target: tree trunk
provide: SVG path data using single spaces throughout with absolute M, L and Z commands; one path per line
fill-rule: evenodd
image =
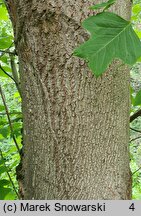
M 129 110 L 130 106 L 129 93 L 129 70 L 127 66 L 121 66 L 121 62 L 116 59 L 106 72 L 106 73 L 97 79 L 87 67 L 84 61 L 72 56 L 73 49 L 88 38 L 88 34 L 81 28 L 81 21 L 94 13 L 89 10 L 89 6 L 93 3 L 91 0 L 31 0 L 8 0 L 7 3 L 13 25 L 15 37 L 15 43 L 19 58 L 21 82 L 24 134 L 24 143 L 22 163 L 19 173 L 19 178 L 24 195 L 24 199 L 127 199 L 131 199 L 131 178 L 129 164 L 129 151 L 128 147 L 129 139 Z M 111 9 L 126 19 L 130 19 L 130 14 L 131 4 L 130 0 L 117 0 L 117 3 Z M 95 1 L 96 4 L 103 1 Z

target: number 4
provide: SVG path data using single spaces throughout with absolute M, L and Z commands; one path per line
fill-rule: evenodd
M 130 208 L 133 212 L 135 209 L 134 203 L 132 203 L 129 208 L 129 210 Z

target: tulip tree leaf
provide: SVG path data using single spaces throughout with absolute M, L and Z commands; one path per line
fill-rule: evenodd
M 112 61 L 112 60 L 117 58 L 122 60 L 125 64 L 133 65 L 141 55 L 141 43 L 138 37 L 134 31 L 130 22 L 125 20 L 119 16 L 113 13 L 107 12 L 103 12 L 96 15 L 97 16 L 92 16 L 83 21 L 82 25 L 91 35 L 90 39 L 82 44 L 74 50 L 74 55 L 84 59 L 88 62 L 89 67 L 97 77 L 101 75 Z
M 93 6 L 90 7 L 90 9 L 95 10 L 100 9 L 104 7 L 104 10 L 108 9 L 110 6 L 116 2 L 116 0 L 109 0 L 109 1 L 101 3 L 102 4 L 97 4 Z

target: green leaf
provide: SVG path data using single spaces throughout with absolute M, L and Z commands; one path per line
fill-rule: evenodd
M 108 0 L 108 2 L 104 2 L 100 4 L 96 4 L 96 5 L 90 7 L 90 9 L 95 10 L 100 9 L 104 7 L 105 7 L 104 10 L 108 9 L 110 6 L 116 2 L 116 0 Z
M 0 165 L 1 165 L 5 164 L 5 160 L 1 159 L 0 160 Z
M 0 200 L 4 200 L 7 195 L 11 192 L 11 188 L 8 188 L 0 187 Z
M 19 92 L 15 92 L 14 97 L 15 98 L 19 98 L 20 96 Z
M 5 55 L 0 57 L 0 61 L 6 64 L 8 64 L 9 57 Z
M 7 192 L 7 196 L 6 194 L 4 199 L 7 200 L 15 200 L 16 196 L 16 195 L 13 191 L 12 189 L 11 192 L 10 190 L 8 194 Z
M 130 94 L 131 104 L 134 105 L 134 100 L 133 93 L 134 95 L 134 90 L 130 85 Z
M 7 125 L 7 120 L 4 116 L 3 118 L 1 118 L 0 122 L 0 126 L 2 126 L 3 127 Z M 2 127 L 0 127 L 0 128 L 1 128 Z
M 139 90 L 135 97 L 134 102 L 134 106 L 136 106 L 141 105 L 141 90 Z
M 6 75 L 0 68 L 0 77 L 3 77 L 8 78 L 10 76 Z
M 1 181 L 0 179 L 0 187 L 6 186 L 12 183 L 10 181 L 6 179 L 2 179 Z
M 134 14 L 137 14 L 141 12 L 141 5 L 139 4 L 137 4 L 133 6 L 132 11 Z
M 88 30 L 91 34 L 91 38 L 87 41 L 74 50 L 74 55 L 84 59 L 88 62 L 89 67 L 97 77 L 101 75 L 106 69 L 113 59 L 118 58 L 122 60 L 125 64 L 133 65 L 141 55 L 141 43 L 138 37 L 134 31 L 132 27 L 130 22 L 123 19 L 119 16 L 113 13 L 107 12 L 102 13 L 95 15 L 97 16 L 92 16 L 85 20 L 82 24 L 84 28 Z
M 7 168 L 4 166 L 0 166 L 0 175 L 5 172 L 7 172 Z
M 8 126 L 4 126 L 6 127 L 0 128 L 0 135 L 1 133 L 3 137 L 6 138 L 7 138 L 7 137 L 10 132 L 10 130 Z
M 135 30 L 135 31 L 139 38 L 141 38 L 141 31 Z
M 16 122 L 16 120 L 13 124 L 13 130 L 16 137 L 21 135 L 21 133 L 22 123 L 20 122 Z M 22 121 L 21 120 L 21 119 L 18 118 L 18 120 Z
M 139 57 L 137 61 L 140 62 L 141 62 L 141 56 L 140 59 Z
M 5 7 L 0 7 L 0 20 L 8 21 L 7 20 L 9 19 L 7 11 Z
M 4 71 L 6 72 L 9 73 L 9 72 L 12 72 L 11 68 L 9 66 L 2 66 L 2 69 L 0 68 L 0 75 L 1 77 L 6 77 L 6 78 L 9 78 L 9 76 L 6 73 L 4 73 Z M 4 69 L 2 70 L 2 69 Z M 3 71 L 3 70 L 5 70 Z
M 5 106 L 1 105 L 0 106 L 0 111 L 4 111 L 5 110 Z
M 131 18 L 132 21 L 136 21 L 137 23 L 138 17 L 135 15 L 134 14 Z
M 8 66 L 2 66 L 3 69 L 7 72 L 12 72 L 11 68 L 7 65 Z
M 0 40 L 0 49 L 4 49 L 9 48 L 13 41 L 13 37 L 11 36 L 4 36 L 6 37 L 1 37 Z

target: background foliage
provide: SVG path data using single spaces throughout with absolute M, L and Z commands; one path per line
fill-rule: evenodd
M 141 117 L 139 117 L 130 123 L 130 154 L 131 162 L 130 162 L 132 174 L 132 179 L 133 183 L 132 188 L 132 194 L 133 192 L 132 198 L 135 199 L 141 200 Z M 131 69 L 131 116 L 136 112 L 140 110 L 141 108 L 141 62 L 137 62 Z M 135 0 L 133 1 L 132 14 L 132 21 L 134 29 L 141 40 L 141 1 L 139 0 Z
M 21 99 L 19 91 L 19 87 L 18 82 L 13 73 L 12 63 L 14 60 L 14 64 L 18 72 L 18 59 L 14 50 L 14 41 L 11 23 L 9 19 L 7 11 L 2 0 L 0 0 L 0 87 L 1 91 L 0 98 L 0 200 L 10 200 L 19 199 L 18 192 L 18 185 L 16 179 L 16 168 L 19 163 L 20 159 L 19 149 L 17 149 L 17 144 L 21 150 L 22 144 L 22 138 L 21 134 L 22 124 Z M 141 119 L 140 117 L 131 122 L 131 133 L 129 147 L 130 145 L 130 151 L 131 167 L 133 183 L 133 199 L 137 199 L 141 200 Z M 141 109 L 141 63 L 136 63 L 131 69 L 131 116 L 136 112 Z M 132 20 L 134 29 L 141 39 L 141 3 L 139 0 L 135 0 L 133 5 L 132 12 Z
M 4 4 L 2 0 L 0 0 L 0 94 L 0 152 L 0 200 L 9 200 L 18 199 L 18 185 L 16 179 L 16 167 L 19 163 L 20 158 L 15 142 L 13 139 L 14 138 L 21 149 L 21 130 L 22 124 L 21 103 L 21 99 L 18 91 L 16 87 L 15 83 L 11 77 L 13 77 L 11 65 L 11 58 L 14 58 L 15 64 L 18 70 L 18 62 L 17 57 L 13 54 L 14 50 L 13 37 L 13 33 L 11 23 L 9 19 L 7 11 Z M 12 132 L 9 124 L 8 117 L 10 118 L 12 128 Z M 4 103 L 5 100 L 6 105 L 8 109 L 8 114 Z M 2 95 L 4 98 L 4 102 L 2 99 Z M 9 56 L 12 55 L 12 57 Z

